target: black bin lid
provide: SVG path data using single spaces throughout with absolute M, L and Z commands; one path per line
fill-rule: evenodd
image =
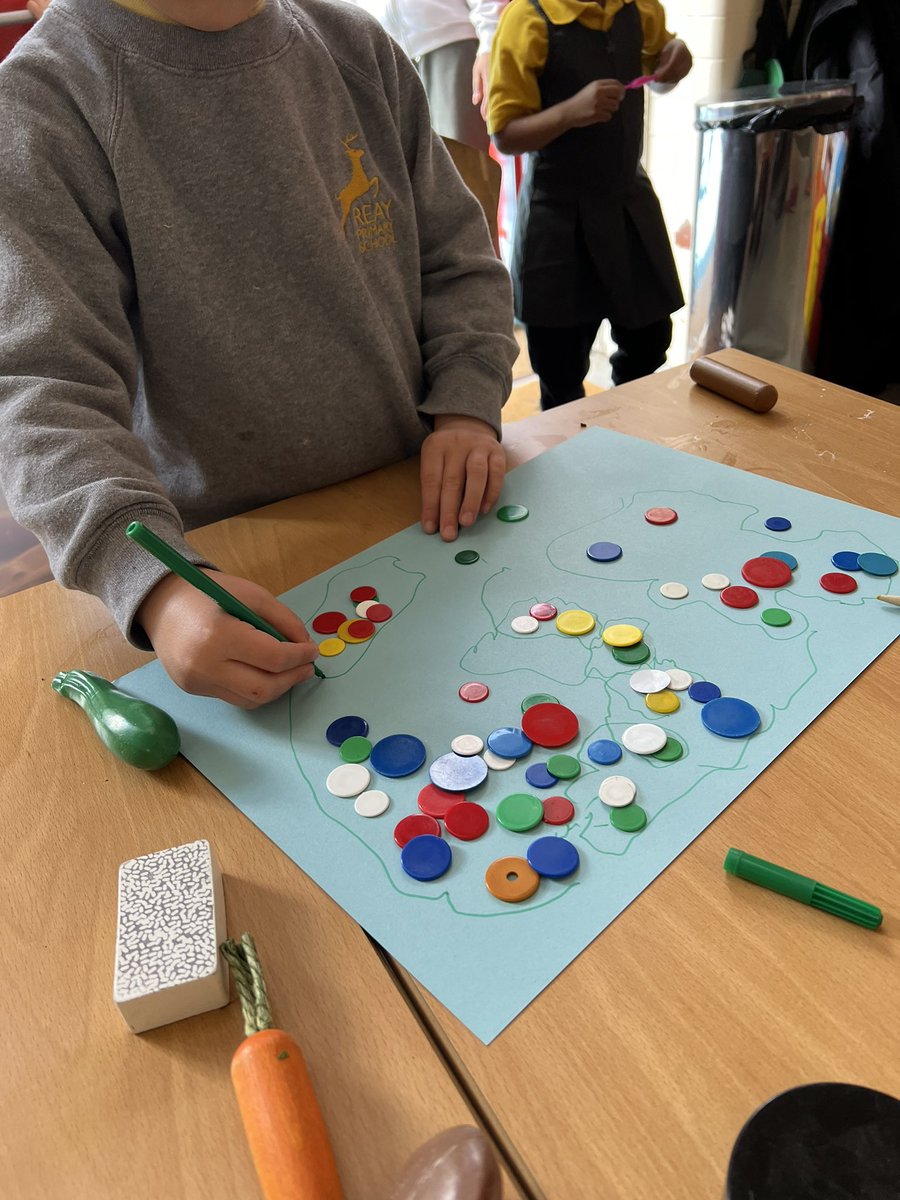
M 748 1120 L 735 1143 L 728 1170 L 725 1200 L 896 1200 L 900 1194 L 900 1100 L 870 1088 L 844 1083 L 818 1083 L 794 1088 L 770 1100 Z
M 817 81 L 784 83 L 780 86 L 770 84 L 734 90 L 719 97 L 703 100 L 696 106 L 696 126 L 699 130 L 726 129 L 756 133 L 779 129 L 795 130 L 810 127 L 830 130 L 845 125 L 862 105 L 862 100 L 856 96 L 855 83 L 847 80 L 821 80 Z

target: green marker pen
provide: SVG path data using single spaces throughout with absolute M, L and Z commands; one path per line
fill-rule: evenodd
M 821 884 L 811 879 L 731 847 L 726 854 L 724 867 L 727 872 L 783 895 L 866 928 L 875 929 L 882 925 L 883 915 L 880 909 L 873 905 Z
M 214 601 L 227 613 L 280 641 L 289 640 L 283 634 L 193 564 L 161 538 L 139 522 L 131 522 L 126 529 L 126 536 L 153 555 L 175 574 L 198 589 Z M 321 679 L 326 678 L 317 665 L 313 664 L 314 675 Z

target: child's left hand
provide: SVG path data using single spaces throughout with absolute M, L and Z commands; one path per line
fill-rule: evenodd
M 445 541 L 455 540 L 460 526 L 471 527 L 479 514 L 488 512 L 499 497 L 505 472 L 505 456 L 493 428 L 477 418 L 459 415 L 438 415 L 434 421 L 434 431 L 424 441 L 421 452 L 420 474 L 422 498 L 421 524 L 426 533 L 439 532 Z
M 487 120 L 488 91 L 490 68 L 490 52 L 477 55 L 473 67 L 472 78 L 473 88 L 472 103 L 480 108 L 482 119 Z
M 690 71 L 692 67 L 692 57 L 685 43 L 680 39 L 674 38 L 665 45 L 660 54 L 654 73 L 655 82 L 659 83 L 674 84 L 683 79 Z

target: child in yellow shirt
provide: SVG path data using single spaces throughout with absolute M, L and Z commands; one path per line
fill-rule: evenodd
M 511 0 L 501 19 L 492 51 L 488 125 L 499 151 L 508 154 L 530 153 L 521 189 L 511 268 L 517 317 L 525 324 L 530 358 L 541 383 L 541 407 L 550 408 L 583 396 L 591 348 L 602 320 L 609 319 L 617 349 L 610 360 L 615 385 L 651 373 L 663 364 L 672 336 L 671 314 L 684 303 L 659 203 L 640 162 L 644 113 L 642 89 L 625 90 L 624 84 L 651 72 L 658 84 L 675 84 L 687 74 L 693 62 L 685 44 L 666 31 L 665 13 L 658 0 Z

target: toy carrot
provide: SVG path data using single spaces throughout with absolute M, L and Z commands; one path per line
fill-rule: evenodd
M 299 1046 L 287 1032 L 273 1028 L 266 988 L 252 935 L 244 933 L 239 947 L 231 938 L 220 947 L 231 968 L 242 1007 L 246 1036 L 235 1052 L 231 1064 L 231 1076 L 246 1135 L 265 1200 L 343 1200 L 343 1193 L 327 1132 Z

